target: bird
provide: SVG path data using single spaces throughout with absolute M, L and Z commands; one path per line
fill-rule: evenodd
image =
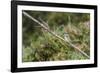
M 66 41 L 70 42 L 70 38 L 68 33 L 66 32 L 65 31 L 64 36 L 65 41 Z

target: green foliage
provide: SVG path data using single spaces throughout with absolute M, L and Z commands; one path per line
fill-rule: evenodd
M 87 59 L 87 58 L 72 47 L 67 43 L 57 38 L 50 33 L 45 30 L 39 26 L 40 25 L 36 23 L 31 20 L 23 15 L 22 17 L 23 19 L 23 51 L 23 62 L 27 62 L 44 61 L 49 61 L 66 60 L 76 60 Z M 50 29 L 63 38 L 64 38 L 64 34 L 66 31 L 69 35 L 71 42 L 76 46 L 89 55 L 90 51 L 90 31 L 89 24 L 87 25 L 84 23 L 90 21 L 90 15 L 86 13 L 74 13 L 54 12 L 36 11 L 25 11 L 35 18 L 40 21 L 41 21 L 40 18 L 46 22 L 50 28 Z

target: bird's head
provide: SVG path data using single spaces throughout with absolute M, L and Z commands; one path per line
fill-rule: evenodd
M 70 35 L 66 32 L 65 31 L 64 36 L 68 37 L 66 36 L 68 36 Z

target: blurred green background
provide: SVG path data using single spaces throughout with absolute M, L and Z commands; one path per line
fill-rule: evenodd
M 22 59 L 23 62 L 28 62 L 45 61 L 53 61 L 70 60 L 80 60 L 87 59 L 87 57 L 86 57 L 72 47 L 68 44 L 66 43 L 54 36 L 50 33 L 42 28 L 41 26 L 24 15 L 22 13 L 22 30 L 23 34 L 22 36 L 23 40 Z M 71 44 L 72 43 L 83 51 L 87 54 L 90 55 L 90 14 L 88 13 L 77 13 L 59 12 L 55 12 L 37 11 L 27 11 L 26 9 L 25 13 L 26 12 L 36 19 L 41 22 L 42 21 L 46 22 L 49 25 L 45 25 L 58 35 L 63 38 L 64 38 L 64 33 L 68 33 L 70 40 Z

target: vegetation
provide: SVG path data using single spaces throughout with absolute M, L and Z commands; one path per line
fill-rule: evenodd
M 42 28 L 39 24 L 33 21 L 27 17 L 23 14 L 22 17 L 22 24 L 23 30 L 22 28 L 23 36 L 23 50 L 22 48 L 23 53 L 22 58 L 23 56 L 23 62 L 29 62 L 42 61 L 46 61 L 69 60 L 79 60 L 88 59 L 87 57 L 82 54 L 73 47 L 69 45 L 69 44 L 58 38 L 53 35 L 46 30 Z M 67 33 L 69 37 L 69 41 L 88 55 L 90 55 L 90 27 L 89 29 L 90 14 L 86 13 L 77 13 L 59 12 L 55 12 L 37 11 L 24 11 L 26 12 L 39 21 L 43 23 L 47 23 L 49 25 L 44 25 L 61 37 L 64 38 L 64 34 Z

